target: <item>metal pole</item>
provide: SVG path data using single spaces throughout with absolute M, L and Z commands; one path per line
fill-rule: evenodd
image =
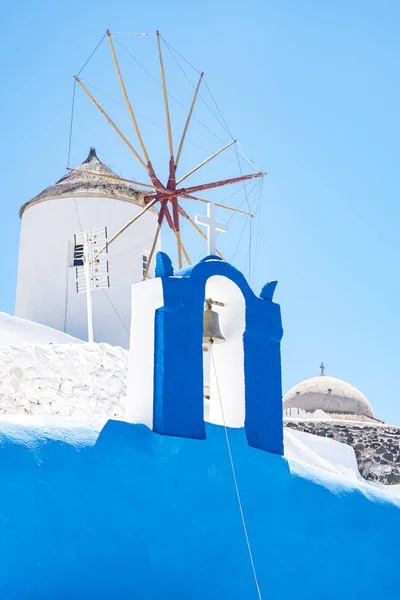
M 86 284 L 87 313 L 88 339 L 89 343 L 94 341 L 93 330 L 93 322 L 92 299 L 91 283 L 90 272 L 90 257 L 89 244 L 88 233 L 83 233 L 84 241 L 84 269 Z

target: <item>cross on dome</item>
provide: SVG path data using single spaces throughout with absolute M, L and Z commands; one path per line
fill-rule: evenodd
M 325 375 L 325 370 L 326 368 L 323 362 L 321 362 L 320 367 L 321 370 L 320 375 L 323 376 Z
M 216 220 L 215 211 L 215 204 L 210 202 L 207 206 L 207 217 L 199 215 L 195 215 L 195 222 L 200 225 L 207 227 L 207 245 L 208 255 L 216 255 L 216 231 L 227 233 L 228 229 L 227 224 L 220 222 Z

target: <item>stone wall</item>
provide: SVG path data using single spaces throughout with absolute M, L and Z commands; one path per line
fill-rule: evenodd
M 351 423 L 345 422 L 294 420 L 285 419 L 285 426 L 301 431 L 333 439 L 353 447 L 361 475 L 368 480 L 378 481 L 385 484 L 400 484 L 400 427 L 377 424 Z
M 126 396 L 126 384 L 128 361 L 128 352 L 119 347 L 114 347 L 108 344 L 85 343 L 81 344 L 14 345 L 0 346 L 0 414 L 58 415 L 80 419 L 100 418 L 123 419 L 124 415 Z
M 128 352 L 119 347 L 114 347 L 107 344 L 82 344 L 0 345 L 0 414 L 57 415 L 80 419 L 92 419 L 101 418 L 124 419 L 128 362 Z M 285 426 L 331 439 L 353 446 L 361 475 L 367 479 L 389 484 L 400 483 L 400 428 L 378 424 L 316 420 L 285 419 Z

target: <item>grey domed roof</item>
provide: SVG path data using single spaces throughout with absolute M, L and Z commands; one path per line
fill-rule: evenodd
M 22 206 L 19 213 L 20 218 L 29 206 L 58 197 L 65 197 L 73 195 L 83 195 L 88 194 L 106 197 L 113 197 L 140 205 L 144 207 L 144 201 L 145 193 L 132 187 L 129 183 L 114 180 L 102 177 L 97 177 L 80 171 L 90 171 L 101 174 L 112 175 L 116 175 L 113 171 L 98 158 L 96 152 L 95 148 L 91 148 L 87 158 L 77 169 L 66 174 L 58 181 L 44 190 Z
M 326 412 L 354 414 L 359 415 L 365 415 L 374 418 L 372 407 L 366 397 L 356 388 L 350 384 L 342 380 L 322 374 L 306 380 L 293 387 L 283 398 L 283 408 L 298 408 L 310 412 L 320 409 Z

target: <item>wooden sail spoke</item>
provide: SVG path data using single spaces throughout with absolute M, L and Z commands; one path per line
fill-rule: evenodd
M 200 74 L 186 119 L 175 160 L 174 154 L 170 112 L 161 44 L 160 32 L 156 33 L 165 114 L 167 127 L 169 150 L 169 172 L 167 184 L 163 184 L 157 176 L 153 167 L 132 106 L 120 68 L 111 33 L 107 30 L 108 41 L 119 82 L 135 133 L 141 149 L 140 155 L 77 75 L 75 80 L 139 162 L 145 168 L 149 178 L 149 184 L 120 177 L 112 173 L 99 173 L 95 171 L 67 167 L 68 171 L 83 173 L 93 177 L 100 177 L 117 182 L 136 186 L 142 194 L 145 206 L 108 240 L 107 244 L 96 253 L 97 259 L 116 239 L 149 210 L 159 204 L 158 209 L 153 209 L 157 214 L 157 226 L 142 280 L 147 279 L 157 245 L 164 220 L 166 220 L 169 227 L 174 233 L 177 245 L 178 269 L 183 267 L 183 256 L 188 264 L 192 264 L 181 238 L 180 220 L 182 216 L 206 242 L 207 236 L 190 217 L 179 203 L 180 198 L 212 205 L 251 217 L 255 216 L 248 212 L 198 197 L 196 193 L 265 176 L 263 172 L 187 187 L 177 188 L 180 184 L 234 144 L 237 140 L 233 140 L 218 150 L 177 180 L 176 173 L 196 104 L 204 74 Z M 220 252 L 216 250 L 217 255 L 224 258 Z
M 153 257 L 161 229 L 161 225 L 162 224 L 158 223 L 155 235 L 150 252 L 148 258 L 144 274 L 143 275 L 143 281 L 147 279 L 149 270 Z
M 171 230 L 175 231 L 173 220 L 168 207 L 166 207 L 165 212 L 165 218 Z
M 245 181 L 255 178 L 263 177 L 266 173 L 262 172 L 258 172 L 258 173 L 247 175 L 219 181 L 201 185 L 194 186 L 187 188 L 180 189 L 176 190 L 177 195 L 186 194 L 190 194 L 194 192 L 207 190 L 228 185 Z
M 142 138 L 137 122 L 136 118 L 133 111 L 120 70 L 115 51 L 110 31 L 107 29 L 107 34 L 110 47 L 113 58 L 114 63 L 120 83 L 127 107 L 139 142 L 147 163 L 150 163 L 150 159 L 145 145 Z
M 124 142 L 134 155 L 143 167 L 148 171 L 148 167 L 132 145 L 130 143 L 106 112 L 96 100 L 83 83 L 76 75 L 74 78 L 92 101 L 98 109 L 103 115 L 119 136 Z
M 187 132 L 191 119 L 201 83 L 204 76 L 204 72 L 202 72 L 196 87 L 194 95 L 188 115 L 186 121 L 184 128 L 179 146 L 175 164 L 175 168 L 177 169 L 180 158 L 183 147 Z
M 168 209 L 167 205 L 168 199 L 163 199 L 161 202 L 161 207 L 159 212 L 156 232 L 148 258 L 145 270 L 143 277 L 143 281 L 147 279 L 148 273 L 153 257 L 157 243 L 161 230 L 162 224 L 164 217 L 166 217 Z M 158 198 L 153 201 L 159 200 Z
M 180 225 L 179 220 L 178 201 L 176 195 L 172 201 L 171 200 L 172 204 L 173 220 L 175 234 L 177 242 L 178 258 L 178 268 L 181 269 L 183 265 L 182 262 L 182 246 L 180 234 Z
M 237 142 L 237 140 L 233 140 L 220 149 L 201 163 L 195 167 L 187 173 L 176 182 L 177 185 L 201 168 L 221 153 L 228 148 Z
M 185 199 L 197 201 L 207 204 L 213 204 L 217 207 L 242 214 L 248 216 L 252 218 L 254 217 L 254 215 L 245 211 L 236 208 L 221 204 L 217 203 L 204 199 L 194 196 L 186 194 L 179 194 L 179 197 L 181 197 Z
M 151 201 L 152 200 L 157 197 L 161 200 L 171 198 L 177 195 L 175 191 L 173 190 L 169 190 L 165 188 L 161 189 L 163 190 L 158 190 L 158 193 L 150 194 L 145 196 L 144 200 L 146 203 Z
M 160 34 L 158 30 L 156 33 L 157 38 L 158 50 L 160 65 L 162 84 L 164 102 L 166 117 L 168 133 L 169 149 L 170 153 L 170 157 L 173 157 L 173 146 L 171 125 L 168 100 L 165 78 L 165 73 L 163 64 L 163 60 L 161 46 Z
M 178 266 L 180 270 L 182 267 L 182 244 L 180 236 L 179 225 L 179 216 L 177 221 L 176 215 L 174 214 L 178 212 L 176 206 L 176 200 L 173 204 L 173 208 L 174 218 L 170 212 L 168 206 L 166 207 L 165 212 L 165 217 L 170 228 L 174 231 L 177 242 L 178 260 Z
M 155 198 L 143 208 L 141 212 L 136 215 L 130 220 L 115 234 L 108 240 L 107 244 L 103 247 L 96 253 L 95 258 L 97 259 L 100 254 L 105 250 L 129 227 L 141 217 L 145 213 L 157 202 L 158 202 L 158 198 Z
M 179 270 L 182 269 L 183 264 L 182 259 L 182 244 L 180 235 L 180 231 L 175 230 L 175 234 L 177 243 L 178 257 L 178 266 Z
M 191 266 L 191 262 L 188 254 L 185 248 L 185 247 L 182 242 L 181 238 L 180 237 L 179 241 L 182 251 L 186 260 L 189 266 L 190 264 Z

